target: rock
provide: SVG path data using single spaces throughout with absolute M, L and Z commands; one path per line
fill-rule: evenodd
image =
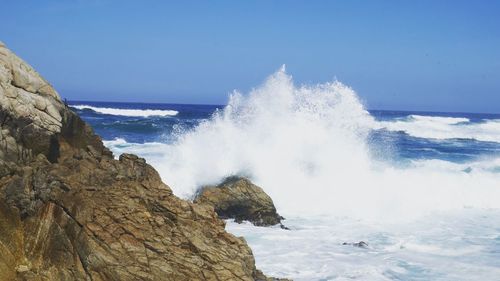
M 0 280 L 95 280 L 264 280 L 265 276 L 256 269 L 252 252 L 243 238 L 238 238 L 224 231 L 225 225 L 210 207 L 191 203 L 177 198 L 161 180 L 158 174 L 145 160 L 134 155 L 125 154 L 115 161 L 111 152 L 103 146 L 100 138 L 93 133 L 92 129 L 65 105 L 55 91 L 39 74 L 0 43 L 0 253 Z
M 369 244 L 363 241 L 359 241 L 361 242 L 351 243 L 344 242 L 342 245 L 348 245 L 360 248 L 366 249 L 370 246 L 367 245 Z
M 241 222 L 245 220 L 250 222 L 257 226 L 268 226 L 280 224 L 283 219 L 277 212 L 272 200 L 261 188 L 255 185 L 248 179 L 240 177 L 229 177 L 220 184 L 216 186 L 206 186 L 201 189 L 196 196 L 194 202 L 198 204 L 208 205 L 213 207 L 220 218 L 227 219 L 235 219 L 236 222 Z

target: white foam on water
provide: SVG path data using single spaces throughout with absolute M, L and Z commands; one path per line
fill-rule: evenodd
M 98 113 L 112 115 L 121 116 L 136 117 L 165 116 L 174 116 L 178 114 L 178 111 L 172 110 L 166 110 L 144 109 L 124 109 L 116 108 L 98 107 L 87 105 L 72 105 L 70 106 L 81 110 L 85 109 L 89 109 Z
M 445 280 L 450 281 L 486 280 L 497 281 L 500 274 L 498 263 L 500 255 L 500 228 L 499 211 L 466 209 L 444 214 L 438 214 L 415 221 L 402 224 L 386 224 L 361 222 L 350 218 L 315 217 L 295 217 L 285 221 L 286 225 L 292 229 L 288 231 L 278 228 L 255 227 L 248 223 L 239 224 L 228 221 L 227 230 L 239 236 L 244 236 L 251 247 L 256 259 L 257 266 L 270 276 L 287 277 L 297 281 L 326 280 Z M 360 241 L 368 243 L 368 248 L 359 248 L 351 245 Z
M 403 168 L 371 159 L 370 146 L 366 143 L 370 130 L 379 125 L 365 109 L 354 91 L 338 81 L 316 85 L 294 86 L 291 76 L 280 70 L 266 80 L 264 84 L 245 95 L 236 92 L 232 94 L 226 108 L 198 126 L 194 130 L 181 134 L 176 142 L 169 144 L 146 145 L 139 150 L 138 146 L 127 149 L 142 155 L 146 150 L 154 150 L 147 159 L 158 169 L 164 180 L 181 197 L 190 198 L 201 185 L 217 183 L 227 176 L 238 174 L 248 176 L 272 197 L 279 210 L 287 215 L 322 214 L 347 216 L 365 219 L 394 221 L 412 219 L 435 211 L 452 210 L 467 207 L 500 208 L 500 174 L 474 168 L 469 173 L 457 168 L 446 169 L 436 168 L 443 163 L 429 161 L 427 166 L 419 163 Z M 439 122 L 443 124 L 455 124 L 466 120 L 442 117 Z M 413 116 L 420 120 L 430 118 Z
M 415 115 L 411 115 L 406 118 L 402 118 L 398 120 L 384 121 L 377 122 L 375 128 L 379 129 L 384 128 L 393 131 L 402 131 L 410 135 L 415 137 L 437 139 L 473 139 L 481 141 L 500 142 L 500 120 L 496 119 L 490 120 L 486 120 L 480 123 L 472 123 L 468 118 L 428 116 Z
M 432 122 L 444 124 L 453 125 L 471 121 L 467 118 L 457 117 L 451 117 L 431 116 L 418 115 L 412 114 L 414 115 L 409 115 L 408 119 L 415 120 L 421 122 Z

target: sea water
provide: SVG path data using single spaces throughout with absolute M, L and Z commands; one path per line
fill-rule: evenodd
M 296 85 L 291 76 L 281 69 L 249 93 L 232 92 L 226 106 L 134 103 L 69 102 L 73 109 L 93 126 L 116 156 L 125 152 L 139 154 L 159 171 L 162 178 L 178 196 L 189 200 L 201 185 L 218 183 L 227 176 L 240 175 L 248 177 L 270 194 L 289 231 L 277 227 L 265 228 L 228 221 L 227 231 L 246 238 L 255 255 L 257 266 L 269 275 L 304 280 L 500 280 L 500 115 L 490 114 L 390 111 L 368 110 L 353 89 L 337 81 L 314 85 Z M 368 247 L 356 247 L 354 243 L 365 241 Z

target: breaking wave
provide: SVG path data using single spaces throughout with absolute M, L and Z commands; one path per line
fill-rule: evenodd
M 496 142 L 500 142 L 500 120 L 496 119 L 492 120 L 483 120 L 480 122 L 471 122 L 468 118 L 446 117 L 411 115 L 407 117 L 392 121 L 381 121 L 376 124 L 375 128 L 384 128 L 393 131 L 402 131 L 410 135 L 415 137 L 437 139 L 472 139 L 480 141 Z
M 119 140 L 107 144 L 116 152 L 133 152 L 146 157 L 176 194 L 185 198 L 190 198 L 201 185 L 215 183 L 228 176 L 237 174 L 249 177 L 269 194 L 284 216 L 312 215 L 348 216 L 353 218 L 395 221 L 419 217 L 428 213 L 466 208 L 500 208 L 500 173 L 493 171 L 498 161 L 492 164 L 456 165 L 443 161 L 415 161 L 410 166 L 399 167 L 383 159 L 373 159 L 374 146 L 370 145 L 369 134 L 375 128 L 388 128 L 392 130 L 401 130 L 421 135 L 431 130 L 436 137 L 450 137 L 453 132 L 446 129 L 451 126 L 460 127 L 469 120 L 462 118 L 427 117 L 414 115 L 405 120 L 394 122 L 377 121 L 367 112 L 354 91 L 338 81 L 315 85 L 295 86 L 291 77 L 282 69 L 267 79 L 264 84 L 245 95 L 236 92 L 231 95 L 227 106 L 207 120 L 188 132 L 180 133 L 172 144 L 153 143 L 131 144 Z M 482 126 L 494 126 L 488 123 L 474 125 L 476 129 Z M 477 131 L 470 131 L 470 135 L 481 136 Z
M 144 109 L 124 109 L 116 108 L 98 107 L 87 105 L 71 105 L 71 107 L 81 110 L 87 109 L 98 113 L 112 115 L 120 116 L 137 117 L 163 116 L 174 116 L 178 114 L 178 111 L 172 110 L 166 110 Z

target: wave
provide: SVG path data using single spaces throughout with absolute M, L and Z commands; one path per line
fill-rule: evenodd
M 96 107 L 88 105 L 71 105 L 71 107 L 81 110 L 88 109 L 94 111 L 98 113 L 112 115 L 120 116 L 137 117 L 142 117 L 159 116 L 163 117 L 168 116 L 174 116 L 178 114 L 178 111 L 172 110 L 166 110 L 144 109 L 124 109 L 116 108 Z
M 160 173 L 164 181 L 171 186 L 175 194 L 189 199 L 201 185 L 215 183 L 230 175 L 240 174 L 249 177 L 272 197 L 277 207 L 284 216 L 318 215 L 347 216 L 361 219 L 392 221 L 412 219 L 432 212 L 459 209 L 466 207 L 487 208 L 500 208 L 500 174 L 482 168 L 479 164 L 471 168 L 445 165 L 441 162 L 416 162 L 409 166 L 402 167 L 372 158 L 374 148 L 369 144 L 369 133 L 380 124 L 365 109 L 355 92 L 347 86 L 337 81 L 315 85 L 295 86 L 291 77 L 282 69 L 267 79 L 264 84 L 245 95 L 235 92 L 231 95 L 227 106 L 191 131 L 180 133 L 172 144 L 118 144 L 111 149 L 117 152 L 126 151 L 144 156 Z M 432 119 L 413 116 L 414 121 L 398 121 L 403 123 L 420 122 L 453 126 L 466 120 Z
M 156 142 L 136 143 L 128 143 L 125 139 L 121 138 L 117 138 L 113 140 L 104 140 L 103 142 L 106 147 L 110 148 L 116 157 L 117 157 L 123 153 L 132 153 L 138 155 L 147 159 L 149 163 L 156 167 L 156 166 L 160 165 L 164 155 L 164 150 L 167 149 L 168 145 L 163 143 Z
M 466 118 L 458 117 L 448 117 L 434 116 L 414 115 L 409 115 L 408 118 L 409 120 L 413 120 L 421 122 L 432 122 L 451 125 L 455 125 L 461 123 L 470 122 L 470 119 Z
M 445 117 L 431 116 L 411 115 L 406 118 L 402 118 L 398 120 L 390 121 L 380 121 L 375 124 L 375 129 L 386 129 L 392 131 L 402 131 L 412 136 L 421 138 L 442 139 L 472 139 L 480 141 L 495 142 L 500 142 L 500 120 L 496 119 L 490 120 L 482 120 L 484 122 L 474 123 L 467 118 Z

